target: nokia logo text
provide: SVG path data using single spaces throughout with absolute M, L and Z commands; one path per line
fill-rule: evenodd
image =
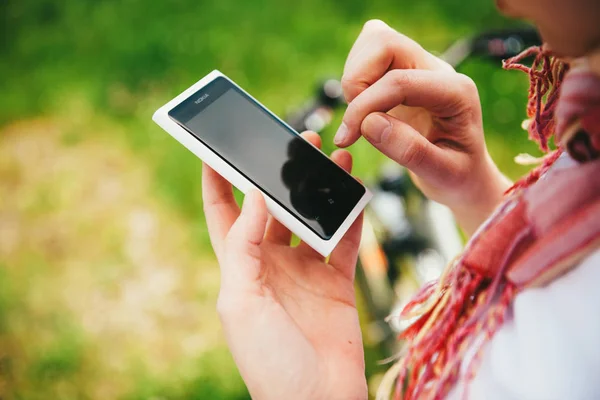
M 209 94 L 204 94 L 196 100 L 193 102 L 196 104 L 198 104 L 205 100 L 205 99 L 209 97 Z

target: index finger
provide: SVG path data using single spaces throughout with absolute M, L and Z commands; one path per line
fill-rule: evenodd
M 424 108 L 438 118 L 451 118 L 460 114 L 469 108 L 471 104 L 477 104 L 477 90 L 472 80 L 464 75 L 437 71 L 419 70 L 394 70 L 387 73 L 383 77 L 354 99 L 349 105 L 344 115 L 340 129 L 345 131 L 342 140 L 337 140 L 336 145 L 343 147 L 349 146 L 359 138 L 362 121 L 370 114 L 374 112 L 387 112 L 399 105 Z
M 396 31 L 380 20 L 371 20 L 365 24 L 350 52 L 345 65 L 342 80 L 342 86 L 346 100 L 350 102 L 360 93 L 382 77 L 386 72 L 392 69 L 424 69 L 441 70 L 451 68 L 445 63 L 422 48 L 418 43 Z

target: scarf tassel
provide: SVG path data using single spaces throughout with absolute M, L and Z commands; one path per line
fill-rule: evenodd
M 463 266 L 455 268 L 447 277 L 446 281 L 440 281 L 438 285 L 445 288 L 452 287 L 454 290 L 441 290 L 434 305 L 427 306 L 428 299 L 422 299 L 420 305 L 430 309 L 401 334 L 401 338 L 411 340 L 412 346 L 401 362 L 394 398 L 401 400 L 430 399 L 434 400 L 441 399 L 448 393 L 459 377 L 461 363 L 467 350 L 476 344 L 479 349 L 489 341 L 505 320 L 510 305 L 516 294 L 515 286 L 509 283 L 504 283 L 499 294 L 487 278 Z M 478 349 L 467 367 L 466 383 L 474 376 L 481 359 L 481 353 Z M 500 301 L 490 307 L 490 300 L 500 295 Z M 410 307 L 414 310 L 418 304 L 413 303 Z

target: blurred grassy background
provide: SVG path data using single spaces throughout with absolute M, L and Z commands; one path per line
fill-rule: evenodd
M 152 111 L 215 67 L 226 73 L 280 115 L 312 94 L 315 83 L 323 77 L 340 75 L 346 55 L 366 19 L 379 18 L 422 43 L 429 51 L 440 52 L 456 38 L 485 29 L 510 25 L 496 13 L 491 0 L 423 0 L 410 2 L 399 0 L 209 1 L 203 0 L 141 1 L 4 0 L 0 5 L 0 267 L 0 399 L 244 399 L 249 398 L 224 344 L 214 307 L 219 279 L 203 220 L 200 190 L 200 162 L 150 121 Z M 479 84 L 489 147 L 494 158 L 513 179 L 525 171 L 511 161 L 516 152 L 536 152 L 519 127 L 525 100 L 526 77 L 501 70 L 498 65 L 473 61 L 461 69 Z M 351 148 L 356 158 L 356 172 L 367 181 L 375 176 L 383 159 L 363 142 Z M 333 128 L 326 132 L 325 149 L 331 152 Z M 369 359 L 369 373 L 377 369 L 373 355 Z

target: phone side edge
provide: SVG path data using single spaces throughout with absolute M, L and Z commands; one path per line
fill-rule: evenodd
M 365 186 L 361 183 L 365 189 L 365 193 L 361 198 L 356 204 L 339 228 L 330 240 L 331 242 L 330 246 L 328 249 L 328 254 L 323 256 L 327 256 L 334 250 L 355 221 L 373 197 L 372 192 Z

